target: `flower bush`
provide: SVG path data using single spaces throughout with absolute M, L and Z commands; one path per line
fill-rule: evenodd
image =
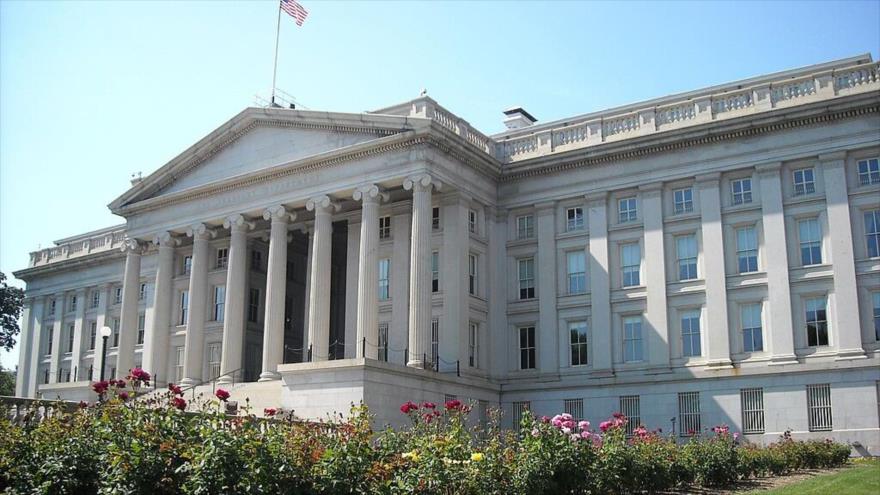
M 443 404 L 407 402 L 399 408 L 411 424 L 405 428 L 374 431 L 370 414 L 363 405 L 353 406 L 347 419 L 340 416 L 316 423 L 298 421 L 291 412 L 267 408 L 262 419 L 250 414 L 246 405 L 241 415 L 224 414 L 228 392 L 218 388 L 213 397 L 186 400 L 176 384 L 151 398 L 137 397 L 139 388 L 149 382 L 149 373 L 133 370 L 127 381 L 116 380 L 92 384 L 98 400 L 43 419 L 31 415 L 19 424 L 0 418 L 0 490 L 8 493 L 197 494 L 277 493 L 282 494 L 558 494 L 650 493 L 695 485 L 726 486 L 741 478 L 786 474 L 795 470 L 840 466 L 848 461 L 850 447 L 829 441 L 794 441 L 788 433 L 766 448 L 742 442 L 723 425 L 680 444 L 675 437 L 632 424 L 620 413 L 594 427 L 567 414 L 538 418 L 525 414 L 517 431 L 499 429 L 500 413 L 493 411 L 486 425 L 468 428 L 469 405 L 453 399 Z

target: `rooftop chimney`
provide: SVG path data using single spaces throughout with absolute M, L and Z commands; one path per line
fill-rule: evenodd
M 521 107 L 513 107 L 503 112 L 506 116 L 504 123 L 508 129 L 512 130 L 519 129 L 530 126 L 537 120 L 530 114 Z

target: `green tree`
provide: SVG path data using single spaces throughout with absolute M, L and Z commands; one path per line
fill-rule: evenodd
M 0 364 L 0 396 L 14 396 L 15 394 L 16 371 L 5 369 Z
M 24 291 L 19 288 L 7 285 L 5 273 L 0 272 L 0 347 L 4 347 L 7 351 L 11 351 L 15 344 L 16 338 L 20 331 L 18 320 L 21 314 L 22 307 L 24 296 Z

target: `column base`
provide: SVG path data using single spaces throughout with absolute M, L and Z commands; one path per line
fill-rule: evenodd
M 425 369 L 424 365 L 426 365 L 424 361 L 419 359 L 415 359 L 407 362 L 407 367 L 417 368 L 421 369 Z
M 772 356 L 769 365 L 772 366 L 787 365 L 798 364 L 799 363 L 796 355 L 792 354 L 786 355 L 776 355 Z
M 179 384 L 178 385 L 183 388 L 188 387 L 194 387 L 199 384 L 199 381 L 191 378 L 183 378 Z
M 217 379 L 217 384 L 220 385 L 232 385 L 233 383 L 232 377 L 228 375 L 226 375 Z
M 717 359 L 715 360 L 711 360 L 706 363 L 706 368 L 713 369 L 713 370 L 718 369 L 732 369 L 733 367 L 732 361 L 729 359 Z
M 281 376 L 278 372 L 264 371 L 260 375 L 258 382 L 264 382 L 280 380 Z
M 843 349 L 839 350 L 835 359 L 837 361 L 867 359 L 867 356 L 863 348 L 854 348 L 852 349 Z
M 590 378 L 598 379 L 605 378 L 610 378 L 615 376 L 615 373 L 613 369 L 598 369 L 600 370 L 595 370 L 590 373 Z

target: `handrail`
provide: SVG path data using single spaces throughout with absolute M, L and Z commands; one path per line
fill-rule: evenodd
M 236 384 L 235 383 L 235 374 L 244 371 L 244 368 L 240 368 L 218 375 L 214 377 L 182 388 L 181 391 L 184 395 L 187 391 L 191 391 L 191 396 L 194 400 L 195 396 L 195 389 L 200 386 L 208 383 L 212 383 L 212 392 L 216 392 L 216 385 L 219 379 L 225 377 L 230 376 L 232 379 L 232 385 Z

